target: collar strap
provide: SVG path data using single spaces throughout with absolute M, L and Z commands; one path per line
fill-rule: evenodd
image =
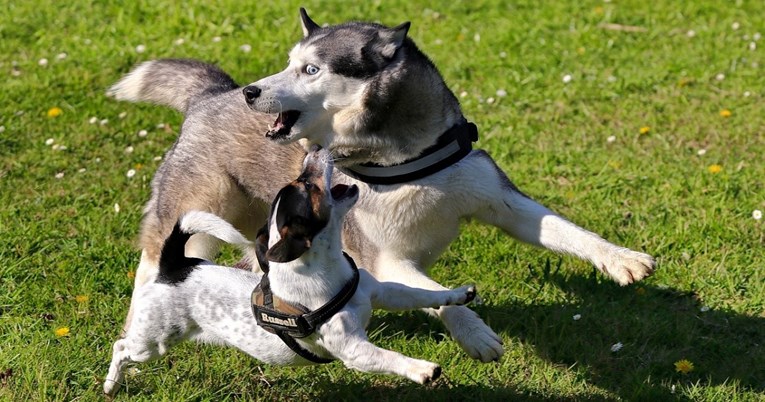
M 352 258 L 344 253 L 353 270 L 353 276 L 331 300 L 316 310 L 312 311 L 302 305 L 289 303 L 273 295 L 270 288 L 270 283 L 267 271 L 252 293 L 251 299 L 253 311 L 258 325 L 266 330 L 279 336 L 286 345 L 296 353 L 307 360 L 317 363 L 327 363 L 333 360 L 320 357 L 303 348 L 296 342 L 294 338 L 304 338 L 314 333 L 317 327 L 325 322 L 345 306 L 345 305 L 355 293 L 360 279 L 358 268 Z
M 475 124 L 464 119 L 441 135 L 434 145 L 424 150 L 419 156 L 396 165 L 390 166 L 383 166 L 373 163 L 369 163 L 339 168 L 344 174 L 369 184 L 397 184 L 417 180 L 438 172 L 464 158 L 472 149 L 472 142 L 478 141 L 478 132 Z

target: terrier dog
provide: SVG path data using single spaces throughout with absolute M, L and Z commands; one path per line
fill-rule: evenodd
M 264 274 L 215 265 L 211 262 L 184 255 L 185 244 L 193 233 L 204 233 L 251 252 L 253 245 L 229 223 L 213 214 L 197 211 L 186 213 L 163 244 L 158 274 L 151 282 L 137 289 L 131 324 L 125 338 L 114 342 L 112 362 L 104 384 L 104 392 L 112 396 L 122 383 L 124 367 L 130 362 L 144 362 L 163 355 L 175 344 L 186 339 L 233 346 L 266 363 L 285 365 L 303 365 L 329 362 L 336 357 L 348 367 L 367 372 L 399 375 L 424 385 L 440 376 L 441 369 L 437 364 L 412 358 L 377 347 L 368 341 L 365 329 L 373 308 L 395 311 L 466 304 L 476 296 L 475 286 L 466 286 L 453 290 L 436 291 L 413 288 L 395 282 L 379 282 L 366 271 L 357 269 L 352 259 L 342 252 L 341 235 L 343 218 L 358 199 L 358 187 L 342 185 L 331 186 L 333 163 L 327 151 L 314 147 L 306 157 L 301 175 L 278 193 L 272 205 L 268 224 L 258 233 L 254 249 Z

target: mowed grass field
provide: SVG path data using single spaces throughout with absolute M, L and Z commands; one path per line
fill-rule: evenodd
M 163 155 L 176 139 L 183 116 L 163 107 L 120 103 L 104 97 L 105 89 L 138 62 L 163 57 L 189 57 L 215 62 L 243 85 L 284 68 L 289 48 L 301 37 L 297 8 L 304 5 L 318 24 L 365 20 L 394 25 L 411 20 L 410 35 L 434 61 L 462 103 L 465 115 L 480 127 L 479 147 L 486 148 L 524 193 L 615 243 L 655 255 L 660 265 L 654 277 L 622 289 L 581 261 L 518 243 L 495 229 L 466 221 L 461 235 L 431 270 L 432 276 L 449 287 L 476 282 L 484 303 L 473 307 L 504 340 L 506 353 L 498 363 L 483 364 L 470 359 L 446 334 L 442 324 L 419 313 L 376 313 L 369 327 L 370 338 L 381 346 L 442 364 L 445 374 L 432 386 L 422 387 L 397 378 L 356 373 L 338 363 L 306 368 L 284 368 L 262 364 L 235 350 L 185 343 L 155 362 L 134 366 L 116 400 L 385 400 L 408 401 L 488 400 L 765 401 L 765 222 L 757 211 L 765 210 L 765 5 L 757 1 L 506 1 L 265 2 L 61 1 L 7 2 L 0 8 L 0 355 L 0 401 L 99 401 L 112 349 L 126 315 L 139 256 L 136 243 L 142 207 L 150 195 L 149 183 Z M 238 255 L 227 248 L 218 261 L 232 263 Z

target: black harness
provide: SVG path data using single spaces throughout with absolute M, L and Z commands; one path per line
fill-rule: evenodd
M 263 277 L 252 293 L 251 299 L 253 311 L 258 325 L 262 327 L 269 332 L 276 334 L 295 353 L 309 361 L 321 364 L 331 362 L 335 359 L 325 358 L 317 355 L 299 345 L 295 338 L 303 338 L 313 334 L 318 326 L 325 322 L 345 306 L 357 289 L 359 281 L 359 270 L 351 257 L 344 253 L 353 270 L 353 276 L 331 300 L 316 310 L 312 311 L 302 305 L 289 303 L 273 295 L 271 291 L 268 275 L 268 264 L 261 263 L 261 268 L 264 272 Z
M 369 184 L 398 184 L 416 180 L 436 173 L 456 163 L 469 154 L 472 149 L 472 142 L 478 141 L 478 131 L 475 124 L 464 119 L 442 134 L 434 145 L 426 149 L 417 157 L 392 166 L 383 166 L 372 163 L 368 163 L 347 167 L 338 167 L 342 172 L 349 176 Z

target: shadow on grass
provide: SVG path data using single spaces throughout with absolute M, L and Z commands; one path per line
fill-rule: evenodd
M 541 358 L 564 367 L 573 367 L 583 373 L 588 382 L 628 400 L 682 400 L 680 394 L 672 392 L 670 384 L 710 386 L 735 384 L 738 389 L 765 392 L 765 318 L 749 316 L 726 311 L 702 310 L 697 295 L 641 284 L 623 288 L 599 276 L 583 277 L 548 274 L 546 278 L 530 279 L 541 290 L 547 286 L 556 286 L 565 293 L 567 302 L 553 304 L 531 301 L 494 306 L 477 306 L 476 310 L 494 330 L 506 337 L 531 345 Z M 693 363 L 693 370 L 686 374 L 676 372 L 674 363 L 684 359 Z M 405 329 L 406 324 L 388 322 L 390 331 L 416 331 L 415 327 Z M 610 348 L 620 342 L 624 347 L 613 353 Z M 473 390 L 467 389 L 466 394 L 473 395 Z
M 425 386 L 401 387 L 391 387 L 371 385 L 359 382 L 341 383 L 327 383 L 318 385 L 316 397 L 319 400 L 334 401 L 394 401 L 398 402 L 411 401 L 421 402 L 428 401 L 538 401 L 549 401 L 549 398 L 544 398 L 540 396 L 531 396 L 527 394 L 521 394 L 513 390 L 505 388 L 496 388 L 488 389 L 484 386 L 472 385 L 453 387 L 442 386 L 430 387 Z M 564 398 L 556 398 L 555 401 L 578 401 L 582 399 Z

